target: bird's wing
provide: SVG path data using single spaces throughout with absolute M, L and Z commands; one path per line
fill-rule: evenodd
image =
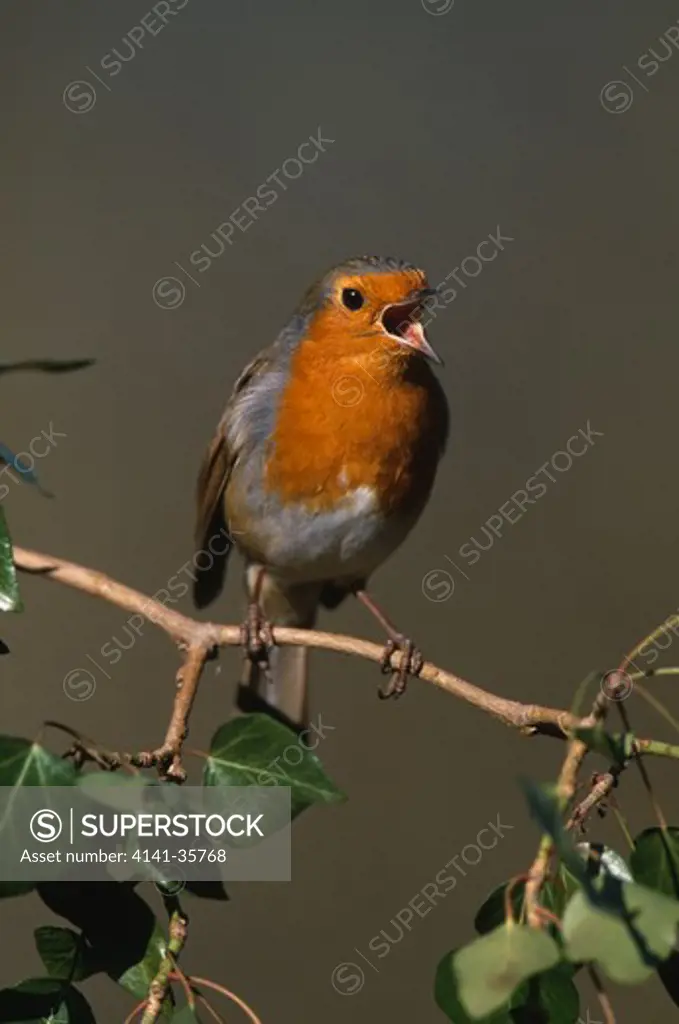
M 224 492 L 230 476 L 233 465 L 238 455 L 238 450 L 230 439 L 230 425 L 237 399 L 255 376 L 263 370 L 270 362 L 270 354 L 268 350 L 254 358 L 237 379 L 232 393 L 223 415 L 220 420 L 215 435 L 210 443 L 203 459 L 199 473 L 197 487 L 197 515 L 195 539 L 200 549 L 209 537 L 214 518 L 222 506 Z
M 241 403 L 253 381 L 275 364 L 275 345 L 255 357 L 237 379 L 231 396 L 212 440 L 204 456 L 199 473 L 197 487 L 197 512 L 195 536 L 196 551 L 207 550 L 212 554 L 210 542 L 223 529 L 229 529 L 225 519 L 224 493 L 242 444 L 241 432 L 232 430 Z M 228 553 L 228 549 L 222 557 L 213 557 L 209 568 L 198 572 L 194 586 L 194 599 L 198 607 L 203 607 L 214 599 L 222 588 Z

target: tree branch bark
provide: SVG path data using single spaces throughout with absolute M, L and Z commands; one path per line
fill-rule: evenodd
M 172 714 L 163 744 L 152 752 L 123 756 L 131 763 L 140 767 L 157 765 L 162 776 L 182 782 L 184 775 L 180 760 L 181 749 L 203 667 L 213 649 L 224 646 L 238 646 L 243 642 L 240 625 L 224 625 L 196 620 L 167 607 L 160 602 L 97 571 L 70 561 L 20 547 L 14 547 L 14 560 L 19 571 L 45 577 L 104 600 L 124 610 L 147 618 L 170 636 L 186 654 L 177 677 L 177 691 Z M 588 722 L 566 710 L 533 704 L 525 704 L 487 691 L 429 662 L 425 662 L 418 677 L 527 735 L 541 734 L 568 740 L 574 727 Z M 272 635 L 277 645 L 305 646 L 358 656 L 379 664 L 383 656 L 383 646 L 363 639 L 319 631 L 275 626 Z M 679 751 L 669 745 L 647 740 L 637 740 L 637 747 L 642 753 L 676 757 Z M 391 658 L 391 668 L 395 670 L 400 666 L 401 654 L 396 651 Z M 124 755 L 112 755 L 116 766 L 115 759 Z M 576 749 L 582 754 L 581 744 Z

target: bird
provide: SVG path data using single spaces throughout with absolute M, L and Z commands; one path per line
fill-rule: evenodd
M 379 696 L 401 696 L 409 674 L 417 674 L 423 663 L 421 652 L 390 620 L 366 589 L 369 578 L 406 538 L 428 503 L 449 432 L 449 405 L 432 365 L 443 363 L 427 339 L 420 319 L 436 290 L 429 287 L 425 272 L 412 264 L 392 257 L 360 256 L 343 261 L 319 278 L 308 290 L 274 343 L 254 357 L 238 378 L 201 466 L 197 486 L 196 547 L 204 550 L 212 537 L 225 529 L 232 543 L 195 576 L 193 599 L 198 609 L 208 606 L 221 591 L 232 546 L 238 548 L 244 559 L 248 611 L 242 632 L 247 655 L 236 702 L 240 711 L 262 710 L 299 732 L 309 721 L 306 647 L 276 647 L 272 626 L 314 627 L 319 607 L 334 609 L 351 593 L 377 618 L 387 636 L 381 668 L 392 677 Z M 390 669 L 394 650 L 402 652 L 398 670 Z

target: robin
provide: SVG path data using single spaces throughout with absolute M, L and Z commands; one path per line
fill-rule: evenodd
M 419 316 L 433 292 L 422 269 L 394 258 L 358 257 L 336 266 L 311 287 L 273 345 L 256 356 L 239 377 L 199 472 L 196 542 L 201 550 L 224 527 L 244 557 L 249 610 L 243 636 L 248 654 L 238 699 L 241 710 L 263 709 L 293 727 L 302 728 L 308 719 L 306 648 L 275 648 L 270 625 L 313 628 L 319 606 L 334 608 L 351 593 L 379 620 L 388 637 L 382 664 L 387 672 L 395 649 L 402 653 L 399 667 L 380 696 L 398 695 L 404 691 L 407 675 L 419 671 L 423 658 L 410 639 L 397 629 L 365 590 L 368 579 L 406 537 L 427 504 L 448 433 L 448 406 L 431 364 L 441 362 L 426 338 Z M 212 601 L 222 588 L 230 547 L 195 578 L 194 601 L 201 609 Z

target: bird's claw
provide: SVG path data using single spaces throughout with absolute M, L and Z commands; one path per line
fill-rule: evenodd
M 269 664 L 269 654 L 275 645 L 271 623 L 263 619 L 258 604 L 251 604 L 248 609 L 248 616 L 240 628 L 241 636 L 241 644 L 244 648 L 247 657 L 260 668 L 267 669 Z
M 421 652 L 409 638 L 403 637 L 398 639 L 390 638 L 386 644 L 380 662 L 381 671 L 385 674 L 390 674 L 389 682 L 378 690 L 379 699 L 399 698 L 405 692 L 409 675 L 418 676 L 424 664 L 424 659 Z M 391 657 L 397 650 L 401 652 L 401 659 L 398 668 L 394 670 L 391 665 Z

